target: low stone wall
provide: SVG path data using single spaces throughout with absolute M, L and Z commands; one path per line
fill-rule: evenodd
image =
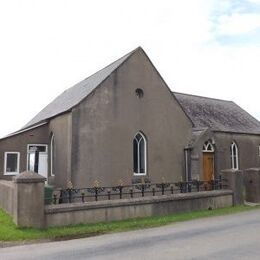
M 44 184 L 45 178 L 33 172 L 23 172 L 15 177 L 12 181 L 0 181 L 0 207 L 7 211 L 13 218 L 18 227 L 30 227 L 43 228 L 53 226 L 63 226 L 88 223 L 93 223 L 127 219 L 142 217 L 159 216 L 181 212 L 187 212 L 212 208 L 228 207 L 233 205 L 233 191 L 229 190 L 223 190 L 196 192 L 167 195 L 153 196 L 137 198 L 112 200 L 93 202 L 50 205 L 44 205 Z
M 103 222 L 110 221 L 128 219 L 140 217 L 158 216 L 177 213 L 214 208 L 228 207 L 233 205 L 233 192 L 230 190 L 220 190 L 216 191 L 210 191 L 189 193 L 177 194 L 173 195 L 155 196 L 131 199 L 126 199 L 94 202 L 51 205 L 45 206 L 45 227 L 54 226 L 62 226 L 79 224 Z
M 12 181 L 0 180 L 0 208 L 4 209 L 7 212 L 12 216 L 14 215 L 14 184 Z

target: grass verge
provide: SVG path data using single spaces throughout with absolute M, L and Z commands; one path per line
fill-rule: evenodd
M 36 240 L 41 239 L 54 240 L 58 240 L 71 238 L 92 236 L 102 234 L 125 231 L 148 228 L 155 227 L 177 222 L 192 220 L 200 218 L 217 216 L 241 212 L 259 208 L 260 207 L 240 206 L 232 207 L 209 210 L 197 211 L 186 213 L 180 213 L 172 215 L 142 218 L 133 219 L 129 220 L 115 221 L 107 223 L 87 224 L 83 224 L 65 227 L 52 227 L 44 230 L 29 228 L 18 228 L 13 222 L 11 217 L 0 208 L 0 241 L 4 242 L 11 241 L 15 241 Z

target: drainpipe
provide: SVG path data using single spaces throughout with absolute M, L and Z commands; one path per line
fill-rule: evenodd
M 188 181 L 188 150 L 186 149 L 184 150 L 185 154 L 185 181 Z
M 186 148 L 184 149 L 185 155 L 185 181 L 190 181 L 191 179 L 191 173 L 190 160 L 191 148 Z

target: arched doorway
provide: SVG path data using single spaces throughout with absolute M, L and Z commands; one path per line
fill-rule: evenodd
M 203 180 L 206 181 L 210 181 L 214 179 L 214 152 L 215 150 L 213 145 L 211 141 L 209 140 L 204 143 L 202 151 L 203 153 Z

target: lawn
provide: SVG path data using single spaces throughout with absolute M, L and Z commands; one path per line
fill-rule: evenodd
M 147 228 L 156 227 L 172 223 L 191 220 L 199 218 L 217 216 L 236 213 L 253 209 L 259 208 L 260 207 L 239 206 L 234 207 L 224 208 L 219 209 L 198 211 L 186 213 L 180 213 L 172 215 L 153 217 L 142 218 L 105 223 L 77 225 L 65 227 L 54 227 L 42 230 L 41 229 L 25 228 L 17 228 L 9 215 L 0 209 L 0 241 L 4 242 L 9 241 L 14 241 L 33 240 L 42 239 L 55 240 L 91 236 L 109 233 L 133 230 Z

